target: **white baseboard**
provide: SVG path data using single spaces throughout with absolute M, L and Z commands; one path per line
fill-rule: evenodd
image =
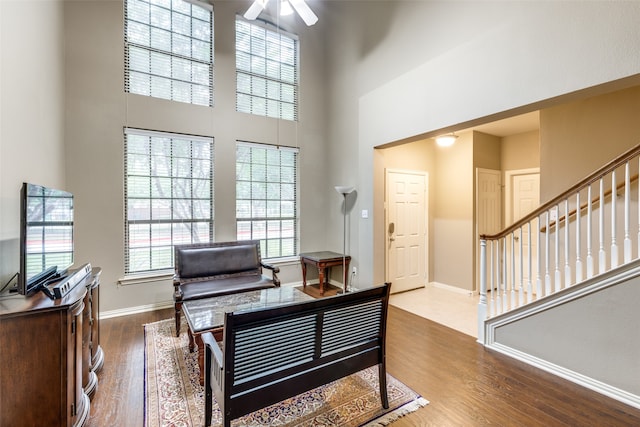
M 571 370 L 504 345 L 497 343 L 485 347 L 504 354 L 545 371 L 587 388 L 636 408 L 640 409 L 640 396 L 625 391 Z
M 159 303 L 125 308 L 106 311 L 101 311 L 99 315 L 100 320 L 105 319 L 123 316 L 159 310 L 174 307 L 173 301 L 167 301 L 165 302 L 161 302 Z
M 475 294 L 475 291 L 468 290 L 464 289 L 454 286 L 445 284 L 438 282 L 430 282 L 426 285 L 428 286 L 432 286 L 433 287 L 442 289 L 470 296 Z

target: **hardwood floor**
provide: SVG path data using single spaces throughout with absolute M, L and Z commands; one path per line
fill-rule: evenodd
M 428 406 L 397 421 L 393 426 L 474 426 L 487 425 L 512 426 L 640 426 L 640 410 L 633 408 L 482 347 L 471 337 L 390 305 L 387 335 L 387 371 L 431 401 Z M 105 365 L 99 376 L 98 390 L 91 404 L 91 415 L 87 427 L 143 426 L 144 341 L 143 324 L 173 317 L 173 308 L 159 311 L 101 320 L 101 345 L 105 353 Z

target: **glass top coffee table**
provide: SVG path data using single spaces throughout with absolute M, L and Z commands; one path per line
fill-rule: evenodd
M 315 299 L 294 287 L 277 287 L 275 288 L 244 292 L 183 302 L 183 312 L 189 327 L 188 331 L 189 339 L 189 350 L 193 351 L 197 344 L 198 352 L 198 360 L 200 371 L 200 384 L 204 383 L 204 353 L 201 335 L 206 332 L 212 332 L 216 341 L 222 341 L 225 313 L 230 312 L 248 311 L 272 307 Z

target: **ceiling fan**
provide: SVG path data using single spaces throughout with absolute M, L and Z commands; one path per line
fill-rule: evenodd
M 292 13 L 291 6 L 293 8 L 308 26 L 314 25 L 318 21 L 318 17 L 314 13 L 307 4 L 305 0 L 276 0 L 280 2 L 280 14 L 288 14 Z M 255 20 L 258 16 L 266 7 L 269 0 L 254 0 L 253 3 L 245 13 L 244 17 L 249 20 Z

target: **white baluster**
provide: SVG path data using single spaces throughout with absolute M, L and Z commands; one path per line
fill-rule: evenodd
M 518 306 L 522 306 L 524 303 L 524 284 L 523 286 L 524 278 L 524 264 L 523 260 L 524 260 L 523 248 L 522 227 L 520 227 L 519 238 L 517 242 L 519 246 L 519 265 L 518 302 Z
M 604 248 L 604 211 L 605 207 L 604 188 L 604 178 L 601 178 L 600 181 L 599 216 L 599 273 L 601 274 L 606 271 L 606 254 Z
M 569 287 L 572 283 L 572 273 L 570 265 L 570 221 L 569 202 L 568 197 L 565 201 L 565 219 L 564 223 L 565 235 L 565 246 L 564 250 L 565 266 L 564 270 L 565 276 L 565 287 Z
M 496 300 L 496 315 L 502 313 L 501 292 L 502 280 L 501 276 L 500 265 L 500 240 L 494 241 L 495 255 L 495 260 L 496 284 L 496 288 L 493 290 L 496 294 L 495 298 Z
M 616 237 L 617 231 L 617 200 L 616 177 L 616 172 L 614 169 L 612 172 L 611 207 L 611 269 L 618 267 L 618 249 Z
M 507 255 L 507 238 L 506 235 L 503 239 L 503 275 L 502 298 L 502 312 L 506 312 L 508 308 L 507 295 L 508 280 L 507 269 L 508 260 Z
M 593 226 L 592 217 L 592 188 L 590 183 L 588 187 L 587 200 L 587 219 L 586 223 L 587 231 L 587 279 L 593 277 L 594 271 L 593 259 L 592 252 L 592 230 Z M 640 223 L 640 216 L 639 218 L 639 225 Z M 640 240 L 640 233 L 639 238 Z
M 625 192 L 624 215 L 624 262 L 627 263 L 631 261 L 632 255 L 632 246 L 630 236 L 630 170 L 630 166 L 629 162 L 626 162 L 625 167 Z
M 583 269 L 581 255 L 581 227 L 582 229 L 581 220 L 581 213 L 580 194 L 579 190 L 576 195 L 576 207 L 577 205 L 576 214 L 576 283 L 580 283 L 583 279 Z
M 537 223 L 535 228 L 536 228 L 537 243 L 536 250 L 536 259 L 537 263 L 536 278 L 536 282 L 537 298 L 541 298 L 543 296 L 542 291 L 542 283 L 541 276 L 542 272 L 541 261 L 542 263 L 541 256 L 541 238 L 540 223 L 542 223 L 541 218 L 539 214 Z
M 550 216 L 551 210 L 546 211 L 546 224 L 545 247 L 545 296 L 551 295 L 551 286 L 550 263 Z
M 527 224 L 528 230 L 527 236 L 528 242 L 527 240 L 528 254 L 527 252 L 528 258 L 528 263 L 527 261 L 528 269 L 528 273 L 526 283 L 527 287 L 526 291 L 527 297 L 527 303 L 532 302 L 532 273 L 533 275 L 532 266 L 532 260 L 531 237 L 531 221 Z
M 496 306 L 496 316 L 502 312 L 502 301 L 500 298 L 500 281 L 502 280 L 500 276 L 500 264 L 501 266 L 500 257 L 500 240 L 494 240 L 492 248 L 494 260 L 493 268 L 496 273 L 496 280 L 494 284 L 495 288 L 490 290 L 496 294 L 495 298 Z
M 560 223 L 560 209 L 558 204 L 554 208 L 556 213 L 555 230 L 554 236 L 555 250 L 555 264 L 554 287 L 554 292 L 557 292 L 562 289 L 562 280 L 560 268 L 560 249 L 559 245 Z
M 478 342 L 484 344 L 484 327 L 487 316 L 487 310 L 486 285 L 487 287 L 486 278 L 486 263 L 487 259 L 486 250 L 486 240 L 481 238 L 480 243 L 480 296 L 477 315 L 478 335 Z
M 515 287 L 516 283 L 515 266 L 515 232 L 511 232 L 511 278 L 510 285 L 511 283 L 510 290 L 510 309 L 516 308 L 516 296 Z
M 495 298 L 495 278 L 494 274 L 493 251 L 492 249 L 495 242 L 495 240 L 488 241 L 488 248 L 486 249 L 487 255 L 487 261 L 489 268 L 489 277 L 488 281 L 487 294 L 490 295 L 490 299 L 488 296 L 489 308 L 489 318 L 495 317 L 496 313 Z

